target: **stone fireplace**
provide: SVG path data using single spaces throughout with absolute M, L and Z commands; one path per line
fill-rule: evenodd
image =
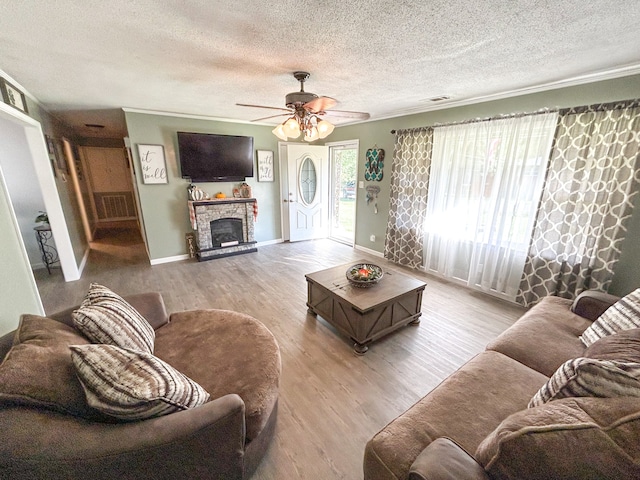
M 236 245 L 244 241 L 243 228 L 243 221 L 239 218 L 222 218 L 210 222 L 212 243 L 212 247 L 224 247 Z
M 255 199 L 234 199 L 199 201 L 190 202 L 193 225 L 196 235 L 197 257 L 200 261 L 257 251 L 256 242 L 254 236 L 254 211 Z

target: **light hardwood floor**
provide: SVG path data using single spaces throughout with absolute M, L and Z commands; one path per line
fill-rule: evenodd
M 249 314 L 263 322 L 274 334 L 280 344 L 283 366 L 280 391 L 280 409 L 275 439 L 253 478 L 257 480 L 306 479 L 362 479 L 362 459 L 366 442 L 386 424 L 413 404 L 474 355 L 524 313 L 523 308 L 427 275 L 399 267 L 384 260 L 329 240 L 279 244 L 261 247 L 258 252 L 199 263 L 191 260 L 151 266 L 137 235 L 122 229 L 116 239 L 107 236 L 94 242 L 87 266 L 81 280 L 65 283 L 59 270 L 48 276 L 45 270 L 36 272 L 37 281 L 47 314 L 80 303 L 91 282 L 99 282 L 124 295 L 156 290 L 163 294 L 169 312 L 202 308 L 232 309 Z M 395 268 L 427 281 L 422 307 L 422 321 L 418 327 L 408 326 L 374 343 L 364 356 L 355 356 L 350 340 L 341 336 L 320 317 L 316 318 L 307 313 L 305 274 L 360 259 L 374 262 L 385 268 Z

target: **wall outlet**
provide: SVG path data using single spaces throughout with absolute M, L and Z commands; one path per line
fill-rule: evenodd
M 359 181 L 359 188 L 362 189 L 364 188 L 364 181 Z
M 376 236 L 372 234 L 371 236 L 370 234 L 370 240 L 371 242 L 375 242 L 376 238 Z

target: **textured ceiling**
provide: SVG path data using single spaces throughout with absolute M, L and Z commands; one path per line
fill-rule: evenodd
M 343 0 L 252 1 L 246 0 L 139 0 L 81 1 L 4 0 L 0 16 L 0 67 L 52 112 L 75 127 L 94 122 L 108 124 L 102 135 L 78 128 L 88 136 L 123 134 L 121 107 L 199 115 L 247 121 L 265 116 L 266 110 L 235 106 L 244 103 L 283 107 L 285 94 L 299 89 L 291 74 L 295 69 L 312 72 L 305 90 L 339 99 L 337 109 L 369 112 L 374 119 L 434 109 L 430 97 L 448 95 L 456 103 L 598 74 L 620 75 L 640 72 L 639 0 L 437 0 L 433 1 Z

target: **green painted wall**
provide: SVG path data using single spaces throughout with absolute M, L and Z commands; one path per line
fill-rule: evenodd
M 372 182 L 382 187 L 378 200 L 378 215 L 374 214 L 373 205 L 366 205 L 366 192 L 362 189 L 358 189 L 357 208 L 356 244 L 380 252 L 384 250 L 384 239 L 388 217 L 389 201 L 389 183 L 394 142 L 394 137 L 390 130 L 425 126 L 441 123 L 493 116 L 501 114 L 536 111 L 542 108 L 550 108 L 576 106 L 627 99 L 640 98 L 640 75 L 627 77 L 526 95 L 488 102 L 407 116 L 393 118 L 337 128 L 327 140 L 332 142 L 356 139 L 360 139 L 359 166 L 358 180 L 364 181 L 364 163 L 366 150 L 376 145 L 385 150 L 386 156 L 384 176 L 382 182 Z M 640 214 L 640 207 L 635 213 L 629 232 L 623 246 L 623 261 L 619 263 L 611 293 L 624 294 L 640 286 Z M 375 243 L 368 240 L 371 234 L 376 235 Z
M 373 182 L 381 187 L 378 203 L 378 214 L 374 213 L 373 205 L 366 205 L 366 191 L 358 188 L 356 238 L 355 244 L 378 252 L 383 252 L 389 205 L 389 183 L 394 137 L 390 130 L 409 128 L 516 112 L 530 112 L 545 108 L 559 108 L 635 98 L 640 98 L 640 75 L 626 77 L 470 105 L 364 123 L 337 128 L 327 141 L 332 142 L 358 139 L 360 143 L 358 180 L 364 181 L 364 158 L 366 150 L 376 145 L 386 151 L 385 172 L 382 182 Z M 187 181 L 180 178 L 176 153 L 177 131 L 185 131 L 254 136 L 255 149 L 273 150 L 277 154 L 277 138 L 271 134 L 271 127 L 188 118 L 184 117 L 125 112 L 137 177 L 140 178 L 137 143 L 160 144 L 164 146 L 169 179 L 168 185 L 144 185 L 138 180 L 142 210 L 152 260 L 186 254 L 184 235 L 190 231 L 186 201 Z M 254 178 L 248 180 L 259 203 L 260 214 L 256 228 L 256 239 L 260 242 L 281 239 L 281 233 L 278 173 L 276 169 L 274 183 L 260 183 Z M 640 207 L 631 222 L 628 235 L 623 247 L 623 259 L 618 266 L 611 293 L 623 294 L 640 286 L 640 246 L 637 241 L 640 230 Z M 233 184 L 208 183 L 199 185 L 210 194 L 221 191 L 230 196 Z M 370 235 L 375 235 L 376 241 L 370 242 Z
M 22 242 L 20 233 L 16 228 L 13 218 L 12 209 L 8 199 L 8 192 L 0 169 L 0 243 L 2 247 L 0 255 L 0 263 L 2 267 L 2 273 L 0 277 L 0 335 L 3 335 L 16 328 L 21 314 L 25 313 L 42 314 L 42 308 L 29 263 Z
M 68 174 L 64 179 L 61 175 L 57 175 L 55 181 L 68 230 L 77 266 L 80 264 L 89 246 L 83 228 L 78 203 L 71 179 Z M 27 98 L 27 103 L 30 116 L 39 122 L 42 127 L 43 134 L 48 135 L 61 145 L 61 141 L 63 137 L 68 139 L 72 144 L 77 142 L 72 131 L 64 124 L 51 115 L 28 97 Z M 64 151 L 60 149 L 61 154 Z
M 616 269 L 616 273 L 611 286 L 608 292 L 618 295 L 623 296 L 640 287 L 640 193 L 636 198 L 634 215 L 628 225 L 627 236 L 622 247 L 622 251 L 620 259 Z
M 198 119 L 176 116 L 155 115 L 142 113 L 125 112 L 127 126 L 133 157 L 143 216 L 151 260 L 157 260 L 186 254 L 185 234 L 191 231 L 187 205 L 187 188 L 190 182 L 181 178 L 177 156 L 177 131 L 254 136 L 254 150 L 271 150 L 277 155 L 278 139 L 271 133 L 272 127 Z M 259 213 L 255 229 L 256 241 L 263 242 L 281 239 L 280 201 L 279 184 L 279 169 L 276 161 L 275 182 L 257 182 L 257 177 L 248 178 L 247 182 L 252 188 L 252 194 L 258 201 Z M 141 180 L 140 167 L 137 148 L 138 144 L 158 144 L 164 146 L 168 177 L 168 185 L 144 185 Z M 221 191 L 230 197 L 235 183 L 222 183 L 199 183 L 198 186 L 211 195 Z

